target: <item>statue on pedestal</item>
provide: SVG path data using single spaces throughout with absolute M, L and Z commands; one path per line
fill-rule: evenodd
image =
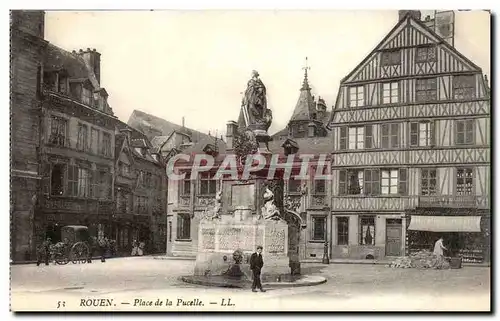
M 262 81 L 260 80 L 258 72 L 254 70 L 252 73 L 252 77 L 248 82 L 247 87 L 242 102 L 242 110 L 244 115 L 246 126 L 255 129 L 267 131 L 271 125 L 272 119 L 272 114 L 271 110 L 267 108 L 266 88 Z

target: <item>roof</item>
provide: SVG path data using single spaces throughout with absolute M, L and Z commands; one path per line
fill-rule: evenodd
M 195 130 L 175 124 L 166 120 L 147 113 L 143 112 L 139 110 L 134 110 L 129 118 L 127 124 L 132 127 L 142 132 L 146 135 L 149 140 L 151 140 L 156 136 L 169 136 L 172 132 L 177 131 L 190 136 L 191 140 L 194 142 L 200 141 L 202 139 L 210 136 Z
M 158 148 L 160 147 L 168 140 L 169 136 L 166 136 L 162 135 L 160 136 L 156 136 L 152 138 L 151 143 L 154 148 Z
M 328 154 L 332 152 L 334 147 L 333 141 L 332 137 L 316 137 L 312 138 L 298 138 L 293 140 L 297 145 L 299 149 L 298 152 L 300 154 Z M 283 151 L 283 141 L 275 140 L 269 143 L 269 148 L 271 152 L 275 153 L 279 153 Z
M 316 113 L 316 105 L 313 98 L 311 94 L 311 89 L 308 82 L 307 73 L 307 69 L 306 69 L 303 83 L 297 103 L 290 119 L 290 121 L 307 120 L 313 119 L 312 114 Z
M 219 154 L 225 154 L 226 152 L 227 147 L 226 143 L 219 138 L 212 137 L 208 136 L 208 137 L 200 141 L 196 142 L 193 146 L 186 148 L 183 152 L 183 153 L 188 154 L 199 154 L 204 153 L 204 150 L 207 145 L 211 145 L 214 146 L 215 140 L 216 138 L 217 150 Z

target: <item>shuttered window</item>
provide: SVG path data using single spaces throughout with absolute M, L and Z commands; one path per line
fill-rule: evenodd
M 345 125 L 344 127 L 340 127 L 340 147 L 339 145 L 340 150 L 346 150 L 347 148 L 347 128 Z

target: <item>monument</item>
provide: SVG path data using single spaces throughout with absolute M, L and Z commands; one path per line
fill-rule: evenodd
M 300 273 L 300 265 L 298 257 L 298 241 L 302 224 L 300 217 L 293 209 L 283 197 L 283 179 L 278 176 L 268 181 L 267 174 L 267 167 L 243 179 L 234 179 L 222 178 L 221 188 L 216 195 L 215 205 L 205 211 L 205 215 L 200 223 L 198 233 L 198 249 L 194 274 L 199 277 L 217 277 L 229 280 L 248 281 L 252 278 L 248 260 L 258 245 L 263 246 L 264 266 L 262 273 L 262 280 L 275 282 L 284 280 L 293 281 Z M 271 139 L 268 130 L 272 121 L 272 112 L 267 106 L 266 88 L 257 71 L 253 71 L 243 98 L 240 113 L 240 130 L 234 142 L 233 151 L 239 164 L 244 165 L 247 154 L 258 154 L 268 159 L 271 155 L 267 144 Z

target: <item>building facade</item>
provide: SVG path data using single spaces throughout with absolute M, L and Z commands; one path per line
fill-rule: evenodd
M 113 225 L 111 231 L 111 237 L 117 241 L 117 249 L 122 255 L 131 253 L 133 241 L 144 242 L 146 246 L 145 253 L 165 253 L 166 239 L 166 174 L 163 160 L 159 155 L 151 152 L 152 146 L 144 135 L 122 123 L 119 127 L 119 132 L 116 136 L 115 169 L 114 176 L 115 204 L 115 212 L 113 216 Z
M 11 259 L 16 261 L 27 260 L 33 257 L 35 248 L 33 219 L 35 215 L 35 208 L 40 197 L 41 163 L 39 155 L 41 126 L 41 87 L 42 59 L 47 43 L 44 39 L 44 13 L 37 11 L 11 11 L 10 89 L 10 141 L 11 155 L 10 159 L 11 213 Z
M 464 260 L 475 251 L 483 252 L 489 241 L 484 236 L 489 233 L 490 199 L 490 103 L 489 90 L 481 69 L 459 52 L 432 29 L 430 20 L 422 22 L 419 11 L 400 12 L 400 21 L 362 62 L 342 80 L 330 125 L 333 131 L 334 142 L 332 196 L 332 223 L 331 256 L 335 258 L 379 258 L 404 255 L 414 248 L 430 249 L 439 236 L 446 232 L 445 241 L 458 251 L 465 251 Z M 464 235 L 472 234 L 473 241 L 464 241 Z
M 100 54 L 94 50 L 84 50 L 69 52 L 48 43 L 43 62 L 42 93 L 42 118 L 40 153 L 42 168 L 42 182 L 41 191 L 43 195 L 39 201 L 38 213 L 35 217 L 36 234 L 39 242 L 45 237 L 50 237 L 54 243 L 61 240 L 60 230 L 63 225 L 88 225 L 92 236 L 103 236 L 109 233 L 113 211 L 113 192 L 112 183 L 114 168 L 115 134 L 115 125 L 117 120 L 107 102 L 108 93 L 100 84 Z

